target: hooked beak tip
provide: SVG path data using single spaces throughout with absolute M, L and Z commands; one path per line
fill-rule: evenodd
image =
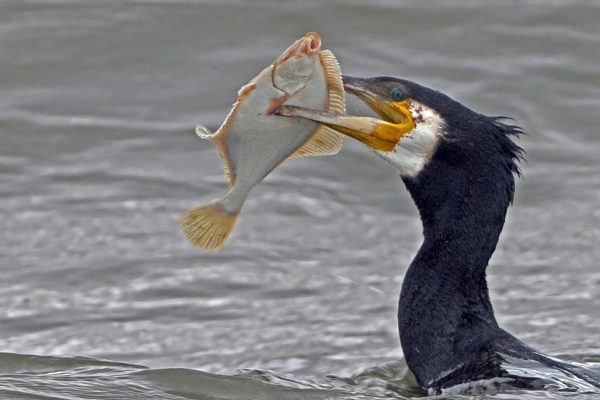
M 382 89 L 378 83 L 372 79 L 359 78 L 346 75 L 342 75 L 344 89 L 357 97 L 380 116 L 384 120 L 396 124 L 408 124 L 414 128 L 411 116 L 405 101 L 394 101 L 381 95 L 380 92 L 385 91 L 385 87 Z
M 345 89 L 351 92 L 354 92 L 364 88 L 364 83 L 363 85 L 364 80 L 363 78 L 359 78 L 346 75 L 342 75 L 343 84 Z

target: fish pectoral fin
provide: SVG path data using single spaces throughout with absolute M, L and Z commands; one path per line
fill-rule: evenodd
M 197 136 L 203 139 L 207 139 L 212 140 L 215 135 L 215 133 L 211 131 L 207 128 L 203 126 L 198 126 L 195 128 L 195 132 Z
M 217 251 L 223 247 L 224 243 L 229 236 L 236 222 L 239 212 L 229 213 L 220 206 L 218 201 L 216 201 L 190 210 L 181 216 L 180 220 L 180 224 L 188 240 L 193 245 L 204 250 Z
M 342 147 L 343 141 L 343 136 L 327 126 L 322 125 L 317 128 L 317 130 L 314 135 L 301 147 L 287 158 L 291 160 L 311 156 L 324 156 L 336 154 L 339 152 Z

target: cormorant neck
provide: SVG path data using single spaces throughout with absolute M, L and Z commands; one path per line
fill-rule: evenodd
M 398 320 L 401 344 L 409 367 L 423 387 L 430 387 L 454 370 L 481 359 L 490 357 L 491 342 L 501 331 L 497 324 L 489 297 L 485 271 L 489 260 L 496 246 L 514 190 L 514 179 L 511 171 L 489 163 L 473 163 L 457 167 L 433 159 L 416 178 L 404 178 L 405 184 L 417 206 L 422 220 L 424 240 L 421 247 L 406 273 L 399 301 Z M 436 154 L 445 152 L 441 147 Z
M 437 198 L 410 190 L 412 196 L 419 210 L 423 228 L 423 242 L 421 248 L 414 261 L 418 262 L 422 257 L 428 265 L 440 272 L 439 277 L 460 276 L 468 275 L 485 279 L 485 270 L 494 251 L 504 224 L 507 210 L 511 199 L 507 196 L 499 197 L 503 192 L 512 191 L 513 182 L 511 176 L 509 189 L 499 190 L 500 181 L 493 185 L 488 181 L 482 183 L 467 177 L 457 177 L 453 179 L 448 175 L 444 176 L 453 182 L 445 183 L 450 190 L 440 190 L 440 185 L 434 191 L 438 194 Z M 434 265 L 426 260 L 432 257 L 440 261 Z M 407 182 L 407 188 L 412 185 Z

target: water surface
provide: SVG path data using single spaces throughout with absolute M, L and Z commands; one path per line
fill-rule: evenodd
M 195 137 L 193 127 L 200 123 L 215 129 L 223 121 L 238 88 L 307 30 L 321 33 L 325 46 L 335 51 L 345 73 L 358 76 L 391 75 L 410 79 L 441 90 L 482 113 L 512 116 L 529 134 L 519 142 L 529 152 L 515 202 L 488 273 L 497 317 L 506 329 L 542 351 L 576 360 L 599 362 L 600 234 L 600 195 L 598 111 L 600 107 L 600 6 L 591 1 L 450 1 L 437 3 L 400 1 L 167 1 L 3 0 L 0 9 L 0 352 L 0 397 L 20 399 L 198 399 L 403 398 L 421 395 L 404 364 L 397 334 L 395 307 L 404 272 L 421 239 L 419 217 L 394 170 L 362 146 L 348 141 L 339 156 L 287 162 L 252 192 L 228 246 L 219 254 L 201 254 L 187 244 L 177 224 L 179 213 L 222 194 L 227 186 L 215 147 Z M 566 394 L 506 394 L 496 398 L 560 398 Z M 365 112 L 356 101 L 349 102 L 351 112 Z

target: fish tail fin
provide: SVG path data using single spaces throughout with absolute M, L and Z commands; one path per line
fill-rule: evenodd
M 204 250 L 217 251 L 221 249 L 232 230 L 239 214 L 239 211 L 233 212 L 228 212 L 220 205 L 220 201 L 215 201 L 190 210 L 180 217 L 180 224 L 187 238 L 190 242 L 194 246 Z

